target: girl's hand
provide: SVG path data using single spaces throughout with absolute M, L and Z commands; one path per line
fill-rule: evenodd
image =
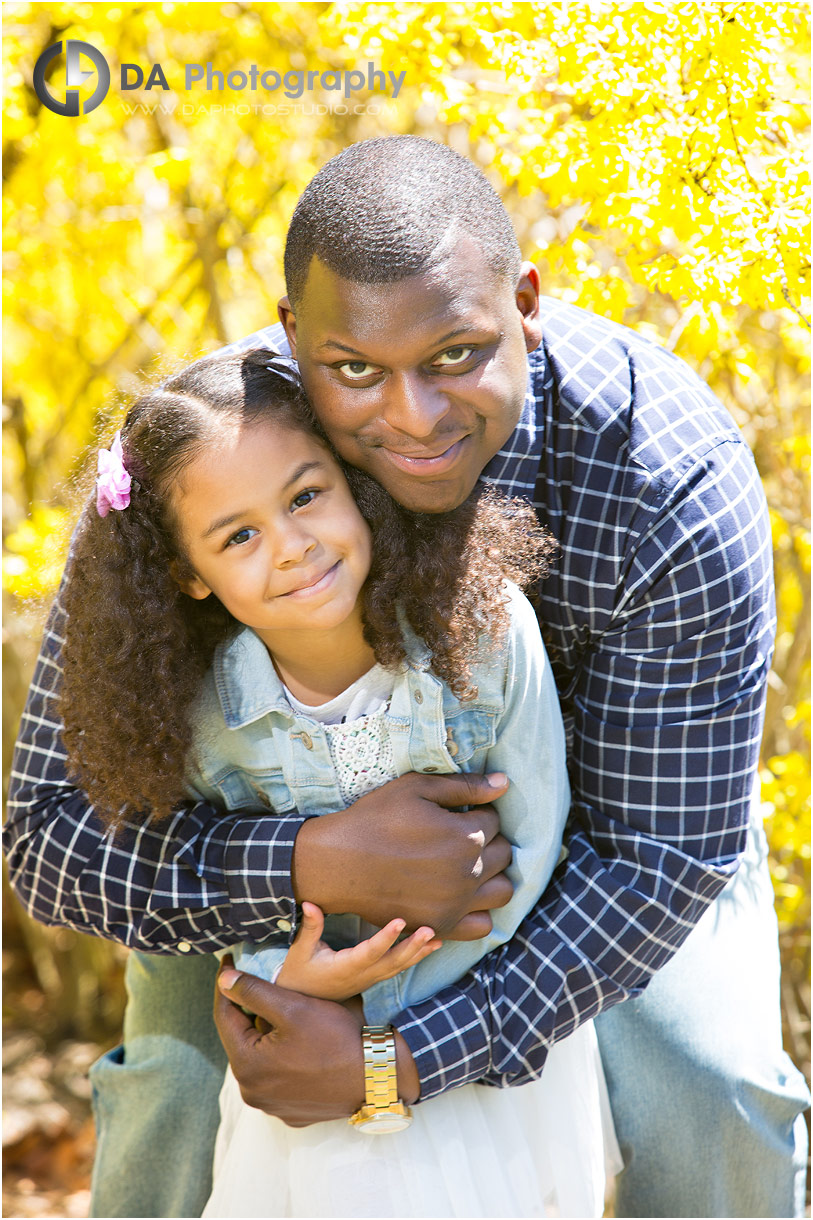
M 317 998 L 342 1001 L 356 995 L 376 983 L 389 978 L 414 965 L 441 946 L 441 942 L 430 927 L 421 927 L 400 943 L 395 943 L 405 927 L 404 919 L 394 919 L 368 939 L 351 948 L 335 951 L 320 939 L 324 925 L 323 911 L 313 903 L 302 902 L 303 923 L 289 950 L 277 980 L 277 985 Z

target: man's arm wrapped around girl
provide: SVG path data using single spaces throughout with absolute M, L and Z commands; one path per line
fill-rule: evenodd
M 446 940 L 441 948 L 409 969 L 368 986 L 363 994 L 366 1019 L 372 1024 L 385 1024 L 405 1006 L 421 1001 L 465 974 L 483 955 L 510 940 L 520 922 L 541 896 L 559 859 L 570 798 L 565 759 L 565 740 L 557 693 L 533 609 L 515 585 L 508 584 L 510 626 L 501 639 L 485 636 L 469 680 L 477 693 L 463 700 L 419 665 L 397 676 L 391 707 L 397 723 L 413 718 L 408 744 L 396 751 L 403 767 L 504 773 L 511 779 L 506 793 L 496 800 L 501 832 L 512 845 L 512 860 L 507 872 L 515 890 L 509 904 L 493 911 L 489 935 L 473 941 Z M 308 769 L 319 768 L 318 729 L 311 725 L 312 747 L 289 755 L 288 740 L 298 741 L 308 726 L 276 711 L 241 728 L 225 727 L 219 693 L 238 660 L 228 654 L 239 652 L 249 673 L 262 667 L 262 655 L 252 655 L 253 635 L 234 642 L 207 678 L 199 705 L 200 725 L 192 755 L 197 762 L 188 775 L 189 794 L 222 803 L 224 791 L 237 792 L 235 771 L 251 766 L 243 775 L 252 784 L 262 783 L 263 764 L 273 764 L 273 797 L 289 810 L 297 803 L 291 789 Z M 234 949 L 236 967 L 273 981 L 285 958 L 288 938 L 271 925 L 261 943 L 244 944 Z M 324 940 L 337 950 L 360 935 L 353 916 L 327 916 Z M 329 812 L 339 794 L 326 787 L 320 800 Z
M 148 952 L 178 953 L 193 948 L 202 951 L 233 944 L 255 920 L 295 919 L 295 904 L 290 879 L 294 840 L 305 817 L 278 820 L 263 816 L 223 818 L 222 812 L 207 803 L 187 804 L 162 823 L 126 819 L 113 835 L 79 786 L 68 777 L 58 704 L 62 673 L 61 656 L 66 618 L 58 596 L 48 621 L 22 721 L 12 767 L 4 841 L 12 886 L 31 915 L 41 922 L 93 933 Z
M 292 876 L 297 835 L 312 815 L 293 810 L 281 819 L 260 805 L 227 815 L 210 802 L 185 803 L 162 821 L 124 817 L 113 832 L 68 771 L 59 706 L 66 617 L 61 601 L 64 581 L 49 617 L 21 725 L 13 761 L 3 842 L 12 886 L 31 916 L 40 922 L 101 936 L 147 953 L 178 954 L 207 951 L 262 937 L 281 920 L 294 936 L 298 924 Z M 414 877 L 408 895 L 416 905 L 416 923 L 439 922 L 421 911 L 434 876 L 450 878 L 439 903 L 476 911 L 497 904 L 477 898 L 479 886 L 490 892 L 495 867 L 488 863 L 480 879 L 461 873 L 462 864 L 485 854 L 468 840 L 473 829 L 495 823 L 497 815 L 486 810 L 495 793 L 483 777 L 462 775 L 455 782 L 431 775 L 404 777 L 390 794 L 390 838 L 400 830 L 411 835 L 408 850 L 425 858 L 428 867 L 422 892 Z M 475 807 L 467 818 L 446 811 L 467 804 Z M 388 865 L 399 876 L 397 858 Z

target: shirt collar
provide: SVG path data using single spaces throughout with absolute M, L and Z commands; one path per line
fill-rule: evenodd
M 540 409 L 550 384 L 548 363 L 542 343 L 529 357 L 526 393 L 519 422 L 511 436 L 484 468 L 480 479 L 486 482 L 510 483 L 511 494 L 533 501 L 544 444 L 544 411 Z

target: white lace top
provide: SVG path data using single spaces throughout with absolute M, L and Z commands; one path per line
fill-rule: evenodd
M 285 687 L 285 694 L 293 709 L 323 724 L 342 797 L 347 807 L 362 796 L 397 777 L 392 748 L 386 718 L 395 678 L 394 673 L 376 665 L 337 697 L 327 703 L 314 707 L 302 703 Z

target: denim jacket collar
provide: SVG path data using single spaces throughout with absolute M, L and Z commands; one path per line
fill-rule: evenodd
M 216 650 L 213 665 L 215 685 L 226 725 L 231 729 L 241 728 L 275 711 L 290 719 L 292 710 L 265 644 L 251 628 L 243 627 L 233 636 L 219 644 Z M 408 654 L 407 667 L 419 671 L 428 670 L 432 655 L 424 643 L 418 639 L 399 611 L 398 615 Z
M 290 715 L 292 709 L 285 696 L 282 683 L 277 674 L 266 646 L 251 628 L 243 627 L 234 636 L 218 645 L 215 655 L 213 669 L 216 688 L 226 725 L 231 729 L 240 728 L 274 711 Z

